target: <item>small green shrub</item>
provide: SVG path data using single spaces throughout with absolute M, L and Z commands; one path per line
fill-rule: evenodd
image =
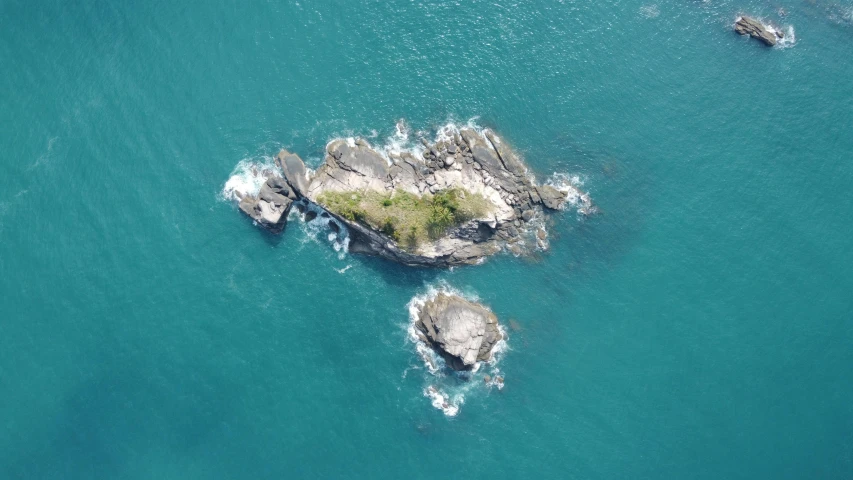
M 397 231 L 396 223 L 396 219 L 392 217 L 386 217 L 381 226 L 380 231 L 384 234 L 398 241 L 399 241 L 400 237 Z

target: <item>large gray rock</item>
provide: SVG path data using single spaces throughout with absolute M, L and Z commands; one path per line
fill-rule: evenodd
M 293 189 L 298 197 L 306 196 L 309 180 L 307 170 L 301 158 L 297 155 L 291 153 L 283 148 L 276 157 L 276 163 L 282 171 L 284 178 Z
M 484 306 L 466 300 L 458 296 L 439 293 L 436 297 L 426 302 L 420 310 L 415 326 L 422 334 L 425 341 L 429 344 L 444 358 L 449 366 L 456 370 L 471 370 L 478 361 L 489 361 L 492 356 L 492 350 L 498 341 L 502 339 L 496 316 Z
M 370 190 L 383 191 L 387 189 L 386 182 L 388 178 L 389 168 L 388 162 L 376 151 L 363 141 L 350 141 L 341 139 L 331 142 L 327 148 L 327 155 L 325 163 L 320 167 L 312 179 L 308 188 L 307 197 L 313 201 L 324 191 L 347 191 Z
M 288 185 L 282 178 L 274 176 L 269 178 L 261 188 L 257 197 L 247 196 L 243 197 L 239 204 L 239 209 L 261 226 L 274 233 L 281 233 L 286 223 L 287 216 L 292 206 L 294 194 Z
M 747 16 L 742 16 L 737 19 L 734 28 L 737 33 L 741 35 L 748 35 L 761 41 L 768 46 L 773 46 L 784 36 L 782 32 L 778 31 L 767 26 L 755 19 Z
M 536 188 L 540 200 L 545 207 L 556 210 L 560 208 L 562 204 L 567 198 L 566 194 L 548 185 L 543 185 Z

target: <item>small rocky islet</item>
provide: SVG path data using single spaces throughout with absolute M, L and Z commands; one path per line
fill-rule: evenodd
M 548 236 L 544 220 L 547 211 L 560 209 L 569 197 L 577 203 L 579 212 L 586 215 L 596 211 L 589 195 L 569 186 L 560 189 L 535 182 L 523 160 L 491 131 L 463 128 L 445 135 L 433 142 L 421 139 L 422 149 L 385 152 L 373 147 L 363 138 L 337 139 L 327 145 L 324 163 L 315 171 L 309 170 L 297 154 L 282 149 L 274 160 L 279 171 L 270 173 L 257 195 L 240 195 L 238 208 L 263 228 L 275 233 L 282 232 L 291 208 L 317 207 L 347 229 L 349 252 L 376 255 L 405 265 L 443 268 L 480 262 L 487 257 L 504 250 L 521 255 L 548 248 Z
M 734 31 L 740 35 L 748 35 L 760 41 L 768 46 L 775 46 L 777 42 L 783 39 L 785 35 L 781 30 L 765 24 L 755 18 L 747 16 L 741 16 L 736 19 L 734 26 Z
M 419 340 L 430 346 L 444 359 L 447 366 L 456 371 L 472 370 L 480 361 L 491 361 L 495 345 L 505 337 L 499 327 L 497 316 L 483 305 L 465 299 L 458 295 L 441 292 L 428 300 L 418 309 L 415 321 L 415 333 Z

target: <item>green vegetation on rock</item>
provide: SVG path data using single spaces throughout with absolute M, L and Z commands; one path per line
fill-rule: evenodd
M 434 195 L 418 196 L 402 190 L 386 193 L 370 191 L 323 192 L 318 199 L 319 203 L 332 212 L 350 221 L 362 223 L 392 238 L 405 249 L 413 249 L 422 242 L 428 240 L 435 240 L 445 235 L 449 229 L 472 219 L 484 216 L 491 211 L 489 202 L 480 194 L 473 194 L 463 189 L 456 188 L 439 191 Z

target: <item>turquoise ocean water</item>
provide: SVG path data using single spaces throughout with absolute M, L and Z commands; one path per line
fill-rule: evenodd
M 0 434 L 0 479 L 381 478 L 766 479 L 853 479 L 853 3 L 838 0 L 578 1 L 334 1 L 82 2 L 1 0 L 0 5 Z M 280 238 L 261 233 L 221 193 L 240 161 L 259 163 L 284 145 L 317 166 L 325 143 L 338 136 L 371 135 L 381 144 L 401 117 L 417 130 L 470 121 L 494 129 L 519 150 L 540 180 L 556 172 L 579 177 L 602 211 L 587 220 L 570 211 L 553 216 L 551 250 L 530 260 L 500 255 L 479 266 L 446 271 L 419 270 L 335 251 L 324 235 L 292 222 Z M 407 339 L 408 301 L 441 284 L 482 299 L 503 321 L 517 321 L 498 367 L 507 380 L 502 391 L 431 377 Z M 753 13 L 792 29 L 795 40 L 783 48 L 767 49 L 730 31 L 739 12 Z M 436 380 L 465 399 L 458 416 L 446 417 L 422 392 Z

